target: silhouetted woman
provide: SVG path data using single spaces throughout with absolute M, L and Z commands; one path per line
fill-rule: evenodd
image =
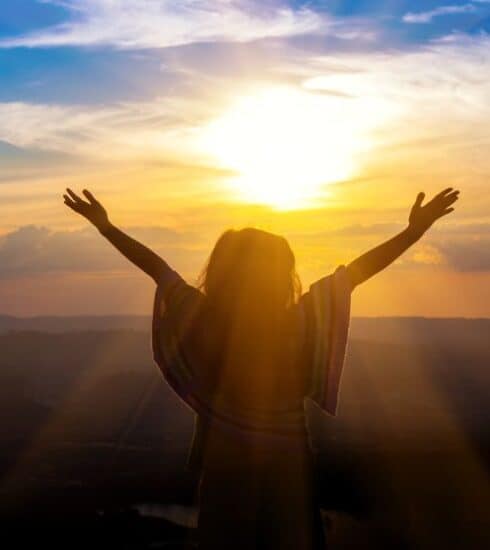
M 156 254 L 111 224 L 105 210 L 89 191 L 83 191 L 86 201 L 68 189 L 64 199 L 69 207 L 89 220 L 123 255 L 153 278 L 157 285 L 154 304 L 152 341 L 155 360 L 172 388 L 196 412 L 196 426 L 189 465 L 200 470 L 199 540 L 201 549 L 280 549 L 303 550 L 325 547 L 325 543 L 313 474 L 313 460 L 305 425 L 304 398 L 309 397 L 330 414 L 335 414 L 339 385 L 347 338 L 351 293 L 354 288 L 390 264 L 421 237 L 436 220 L 452 211 L 459 192 L 449 188 L 440 193 L 423 207 L 424 193 L 419 194 L 411 210 L 407 228 L 393 238 L 311 285 L 307 293 L 301 294 L 293 254 L 285 238 L 252 228 L 226 231 L 218 240 L 210 256 L 199 288 L 189 285 Z

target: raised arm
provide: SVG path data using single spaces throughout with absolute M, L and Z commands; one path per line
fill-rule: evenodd
M 436 220 L 452 212 L 454 208 L 450 207 L 458 200 L 459 191 L 448 188 L 438 194 L 430 201 L 426 205 L 422 205 L 425 195 L 424 193 L 419 193 L 410 212 L 408 226 L 397 235 L 384 243 L 362 255 L 348 265 L 347 269 L 353 288 L 362 283 L 385 268 L 393 262 L 411 246 L 420 239 L 425 232 L 431 227 Z
M 87 200 L 84 200 L 70 189 L 67 189 L 67 194 L 63 195 L 65 204 L 70 208 L 90 221 L 109 242 L 129 260 L 155 280 L 157 284 L 161 281 L 163 277 L 172 270 L 163 259 L 151 250 L 132 238 L 116 227 L 109 220 L 108 215 L 105 209 L 87 189 L 82 191 Z

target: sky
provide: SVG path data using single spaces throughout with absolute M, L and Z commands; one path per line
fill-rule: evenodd
M 345 1 L 223 0 L 2 0 L 0 7 L 0 315 L 150 314 L 153 284 L 115 252 L 86 222 L 64 207 L 61 196 L 66 187 L 91 189 L 107 207 L 112 221 L 156 250 L 191 283 L 196 280 L 216 239 L 226 228 L 252 225 L 287 236 L 295 253 L 303 287 L 405 228 L 411 204 L 420 190 L 430 195 L 449 185 L 462 190 L 456 212 L 442 221 L 393 266 L 354 292 L 353 315 L 400 315 L 490 317 L 490 129 L 490 0 L 449 1 L 349 0 Z

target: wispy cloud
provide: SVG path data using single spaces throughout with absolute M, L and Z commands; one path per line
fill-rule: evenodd
M 199 101 L 192 102 L 187 98 L 167 98 L 146 102 L 123 103 L 101 106 L 36 104 L 19 102 L 0 103 L 0 140 L 17 147 L 28 149 L 59 152 L 105 160 L 128 158 L 151 158 L 156 160 L 163 156 L 167 159 L 187 142 L 187 133 L 192 131 L 191 119 L 195 125 L 199 122 Z
M 407 13 L 403 16 L 403 20 L 405 23 L 418 24 L 426 24 L 431 22 L 434 18 L 447 15 L 453 15 L 465 13 L 471 13 L 476 11 L 476 6 L 471 3 L 460 5 L 455 5 L 441 6 L 429 11 L 413 13 L 411 12 Z
M 222 41 L 245 42 L 263 38 L 289 36 L 321 30 L 325 32 L 333 23 L 328 16 L 319 14 L 307 8 L 294 9 L 285 5 L 278 7 L 277 3 L 236 0 L 181 0 L 177 2 L 165 0 L 78 0 L 44 0 L 45 3 L 61 4 L 68 11 L 69 19 L 61 24 L 24 35 L 0 40 L 0 48 L 21 47 L 92 46 L 104 45 L 124 49 L 163 48 L 201 42 L 213 42 Z
M 487 99 L 490 93 L 490 63 L 487 54 L 490 43 L 489 37 L 480 36 L 437 43 L 407 52 L 371 53 L 345 53 L 341 55 L 308 56 L 294 58 L 274 73 L 274 66 L 268 69 L 276 80 L 260 82 L 238 80 L 230 67 L 232 78 L 225 74 L 189 75 L 194 85 L 183 94 L 165 96 L 142 102 L 122 102 L 100 106 L 82 105 L 54 105 L 19 102 L 0 103 L 0 140 L 20 148 L 58 152 L 104 160 L 122 159 L 181 160 L 183 155 L 190 162 L 198 162 L 190 148 L 203 127 L 220 114 L 237 95 L 262 87 L 280 85 L 282 77 L 292 86 L 302 85 L 304 93 L 314 94 L 316 103 L 341 106 L 347 120 L 357 112 L 359 120 L 376 119 L 376 135 L 370 136 L 375 146 L 390 147 L 393 152 L 401 142 L 407 155 L 414 155 L 410 144 L 431 139 L 431 154 L 454 146 L 467 147 L 472 143 L 474 159 L 481 147 L 488 145 L 488 121 L 490 113 Z M 478 162 L 484 166 L 484 156 Z M 336 110 L 335 120 L 341 115 Z
M 428 46 L 405 52 L 395 52 L 360 54 L 342 57 L 342 62 L 350 69 L 336 71 L 334 63 L 340 59 L 330 56 L 318 57 L 311 61 L 310 68 L 317 76 L 305 80 L 305 85 L 308 89 L 318 91 L 327 90 L 348 96 L 377 98 L 383 104 L 395 106 L 399 116 L 388 121 L 405 125 L 402 132 L 389 135 L 389 142 L 393 144 L 398 138 L 405 140 L 410 136 L 419 140 L 445 135 L 460 135 L 462 140 L 467 139 L 470 130 L 474 139 L 478 136 L 488 136 L 487 123 L 490 113 L 486 98 L 490 92 L 489 78 L 490 74 L 490 62 L 486 53 L 490 44 L 490 39 L 484 35 L 479 37 L 454 36 L 450 42 L 434 42 Z M 322 66 L 326 67 L 322 75 Z

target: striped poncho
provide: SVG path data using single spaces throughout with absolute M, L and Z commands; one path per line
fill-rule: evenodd
M 227 407 L 226 402 L 210 392 L 201 373 L 199 361 L 195 359 L 186 337 L 192 327 L 206 297 L 196 288 L 188 284 L 174 271 L 169 269 L 158 285 L 155 296 L 152 329 L 152 345 L 154 358 L 166 380 L 178 395 L 196 414 L 196 423 L 194 437 L 188 466 L 198 470 L 202 463 L 205 428 L 210 422 L 245 438 L 250 435 L 271 438 L 305 427 L 303 399 L 310 398 L 327 413 L 335 416 L 346 348 L 349 324 L 351 287 L 345 266 L 340 266 L 335 272 L 313 283 L 289 312 L 296 316 L 305 351 L 302 355 L 302 364 L 297 367 L 308 371 L 308 386 L 303 388 L 300 407 L 284 407 L 284 412 L 269 417 L 257 419 L 249 417 L 233 407 Z

